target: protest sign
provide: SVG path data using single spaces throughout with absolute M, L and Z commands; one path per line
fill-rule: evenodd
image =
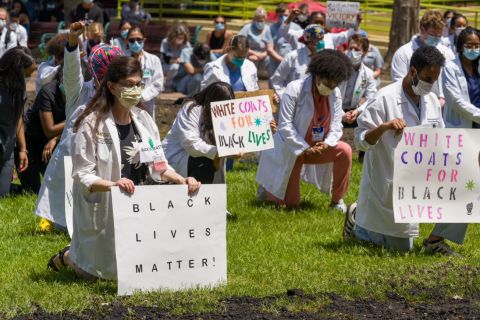
M 239 99 L 251 97 L 256 97 L 266 95 L 269 97 L 269 100 L 272 107 L 272 113 L 276 113 L 278 110 L 278 104 L 274 102 L 273 95 L 274 97 L 275 91 L 276 90 L 270 89 L 259 89 L 261 90 L 251 91 L 237 91 L 234 93 L 236 99 Z
M 270 127 L 270 121 L 273 120 L 272 111 L 268 95 L 247 98 L 213 102 L 211 104 L 212 121 L 213 125 L 218 153 L 220 157 L 264 150 L 269 149 L 274 147 L 272 133 Z
M 393 204 L 396 223 L 469 223 L 480 222 L 480 148 L 478 144 L 480 140 L 480 130 L 470 129 L 437 129 L 416 127 L 418 128 L 405 128 L 400 142 L 395 150 L 394 159 Z
M 178 290 L 196 287 L 213 286 L 227 281 L 226 235 L 226 189 L 224 184 L 220 185 L 202 185 L 197 195 L 189 198 L 186 185 L 170 185 L 136 186 L 134 195 L 125 194 L 117 187 L 112 188 L 112 206 L 114 214 L 115 232 L 115 243 L 118 279 L 118 295 L 128 295 L 138 291 L 146 291 L 162 289 Z
M 360 6 L 359 2 L 328 1 L 327 2 L 327 6 L 326 25 L 331 28 L 356 28 L 358 25 L 357 16 L 360 10 Z
M 70 236 L 72 238 L 73 230 L 73 195 L 72 191 L 73 187 L 72 170 L 72 160 L 71 156 L 64 156 L 64 161 L 65 183 L 65 217 L 67 229 Z

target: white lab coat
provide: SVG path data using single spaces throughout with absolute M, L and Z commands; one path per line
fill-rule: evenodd
M 284 37 L 291 45 L 293 49 L 298 49 L 305 46 L 305 45 L 297 40 L 303 35 L 304 30 L 290 27 L 291 23 L 287 24 L 283 23 L 279 30 L 279 36 Z M 326 33 L 323 38 L 325 45 L 325 49 L 336 49 L 340 45 L 348 41 L 349 38 L 355 33 L 355 29 L 349 29 L 339 33 Z
M 397 81 L 381 89 L 378 93 L 376 99 L 370 101 L 367 107 L 357 120 L 359 126 L 355 130 L 355 142 L 360 149 L 366 152 L 363 164 L 363 169 L 356 213 L 356 225 L 371 231 L 395 237 L 406 238 L 418 236 L 419 227 L 417 223 L 394 223 L 392 187 L 393 189 L 394 151 L 403 135 L 395 135 L 395 131 L 390 130 L 384 133 L 376 145 L 370 145 L 365 139 L 366 133 L 384 123 L 397 118 L 404 118 L 407 127 L 417 126 L 444 127 L 440 104 L 435 94 L 431 93 L 421 98 L 421 113 L 419 118 L 412 105 L 408 100 L 402 88 L 402 81 Z
M 66 97 L 65 113 L 66 111 L 66 122 L 60 141 L 57 145 L 47 166 L 37 200 L 35 214 L 66 227 L 65 212 L 65 187 L 64 156 L 71 156 L 71 138 L 73 134 L 73 127 L 74 123 L 85 107 L 84 105 L 94 96 L 95 90 L 92 81 L 85 82 L 82 73 L 80 61 L 80 53 L 78 47 L 72 53 L 65 49 L 64 60 L 64 72 L 63 80 Z
M 19 24 L 18 24 L 17 28 L 13 31 L 15 32 L 17 37 L 17 41 L 19 45 L 24 47 L 28 47 L 27 42 L 28 44 L 28 34 L 26 28 Z
M 480 109 L 471 103 L 468 90 L 468 84 L 461 65 L 460 59 L 457 56 L 456 60 L 448 62 L 443 69 L 443 89 L 446 101 L 444 108 L 444 119 L 446 127 L 453 128 L 472 128 L 473 122 L 480 123 Z
M 226 54 L 213 61 L 206 64 L 204 68 L 203 79 L 201 83 L 201 88 L 202 90 L 210 84 L 214 82 L 220 81 L 230 83 L 229 71 L 226 60 L 227 55 Z M 242 80 L 247 91 L 254 91 L 259 90 L 257 73 L 257 69 L 254 63 L 247 59 L 245 59 L 243 64 L 241 68 L 241 72 Z
M 398 81 L 402 79 L 407 75 L 410 68 L 410 61 L 413 54 L 419 47 L 417 40 L 419 36 L 417 35 L 412 38 L 412 40 L 401 47 L 396 51 L 392 59 L 391 68 L 391 77 L 393 82 Z M 436 47 L 444 56 L 447 62 L 448 61 L 455 59 L 455 55 L 449 48 L 445 46 L 440 42 Z M 443 98 L 444 94 L 442 88 L 442 77 L 439 77 L 434 86 L 432 90 L 437 96 Z
M 257 182 L 261 185 L 269 192 L 278 198 L 284 199 L 286 190 L 290 176 L 296 160 L 310 146 L 304 139 L 307 130 L 311 122 L 314 111 L 314 104 L 312 94 L 312 76 L 311 76 L 291 82 L 287 87 L 281 101 L 278 130 L 274 135 L 274 148 L 263 151 L 260 160 L 256 177 Z M 329 102 L 331 117 L 330 131 L 325 138 L 324 142 L 330 146 L 336 146 L 342 135 L 342 125 L 341 121 L 344 113 L 342 109 L 342 100 L 339 89 L 337 88 L 329 95 Z M 324 176 L 323 171 L 320 175 Z
M 35 81 L 36 85 L 36 86 L 35 90 L 37 95 L 43 86 L 50 82 L 54 80 L 57 74 L 58 70 L 60 66 L 55 66 L 55 62 L 53 58 L 48 60 L 41 63 L 38 67 Z
M 213 160 L 218 155 L 217 147 L 212 143 L 208 143 L 208 137 L 204 137 L 204 133 L 201 130 L 203 121 L 202 117 L 203 107 L 199 106 L 195 107 L 189 112 L 187 112 L 193 101 L 185 104 L 177 114 L 176 118 L 170 130 L 162 142 L 164 152 L 169 164 L 181 175 L 186 177 L 188 172 L 188 161 L 189 157 L 206 157 Z M 215 174 L 213 183 L 225 183 L 225 166 L 220 164 L 220 168 Z
M 8 26 L 5 26 L 4 28 L 0 30 L 1 33 L 0 38 L 0 57 L 2 57 L 5 52 L 12 48 L 16 47 L 17 45 L 17 36 L 15 32 L 10 30 L 11 31 L 8 31 Z M 7 43 L 5 43 L 7 32 L 11 32 L 10 33 L 10 41 Z
M 164 82 L 164 78 L 161 61 L 158 57 L 144 51 L 140 61 L 142 67 L 143 75 L 142 80 L 145 87 L 143 91 L 142 96 L 143 103 L 146 109 L 153 119 L 155 119 L 155 101 L 157 96 L 162 92 L 164 87 L 163 82 Z
M 357 105 L 359 112 L 363 112 L 367 104 L 368 100 L 375 98 L 376 94 L 377 94 L 376 81 L 373 75 L 373 71 L 362 63 L 360 66 L 359 71 L 352 94 L 352 98 L 351 103 L 352 109 L 355 109 Z M 342 82 L 339 86 L 340 91 L 343 99 L 344 95 L 345 96 L 348 80 Z M 359 102 L 362 97 L 365 97 L 367 101 L 365 101 L 362 105 L 358 106 Z
M 271 83 L 277 94 L 281 99 L 286 88 L 287 84 L 295 80 L 301 79 L 306 77 L 308 66 L 311 60 L 311 53 L 308 47 L 304 46 L 302 48 L 292 51 L 286 55 L 270 79 Z
M 93 275 L 104 279 L 115 280 L 117 276 L 113 214 L 111 204 L 111 192 L 91 192 L 90 188 L 94 182 L 100 179 L 112 181 L 118 181 L 121 177 L 121 154 L 119 137 L 114 118 L 110 111 L 108 118 L 100 122 L 97 130 L 95 132 L 96 113 L 92 113 L 84 119 L 76 134 L 72 138 L 72 161 L 73 169 L 72 175 L 74 180 L 73 193 L 74 198 L 73 213 L 73 232 L 70 250 L 72 261 L 83 270 Z M 161 145 L 160 136 L 156 124 L 147 112 L 135 107 L 131 112 L 131 117 L 143 141 L 148 141 L 151 137 L 156 146 Z M 160 181 L 160 174 L 152 170 L 152 162 L 149 166 L 149 175 L 156 181 Z M 159 148 L 160 156 L 164 157 L 162 148 Z

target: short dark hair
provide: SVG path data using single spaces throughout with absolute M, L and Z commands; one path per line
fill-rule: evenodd
M 349 42 L 353 42 L 352 41 L 358 44 L 359 44 L 363 51 L 367 52 L 369 49 L 369 41 L 367 37 L 361 36 L 359 34 L 355 34 L 351 36 Z
M 9 15 L 10 19 L 13 18 L 18 18 L 20 17 L 20 13 L 13 10 L 9 12 Z
M 480 32 L 479 30 L 469 26 L 462 31 L 457 38 L 456 45 L 456 49 L 458 53 L 462 53 L 464 48 L 464 46 L 467 36 L 474 34 L 478 36 L 480 39 Z
M 278 14 L 278 13 L 282 14 L 286 11 L 288 10 L 288 5 L 284 3 L 281 3 L 277 5 L 275 12 Z
M 468 19 L 463 14 L 457 13 L 455 12 L 452 18 L 451 19 L 450 24 L 447 26 L 450 28 L 454 28 L 455 26 L 456 20 L 460 19 L 458 18 L 463 18 L 468 24 Z
M 437 66 L 443 67 L 445 63 L 445 58 L 441 52 L 436 48 L 432 46 L 423 46 L 418 49 L 414 52 L 410 61 L 410 67 L 414 67 L 419 74 L 425 67 Z
M 450 13 L 456 14 L 457 12 L 454 10 L 448 9 L 450 10 L 446 10 L 443 15 L 443 16 L 445 20 Z
M 250 48 L 248 40 L 248 38 L 242 35 L 234 35 L 231 41 L 231 45 L 232 49 L 236 50 L 237 49 L 243 50 L 247 50 Z
M 345 54 L 332 49 L 324 49 L 318 53 L 313 56 L 311 62 L 308 67 L 308 72 L 313 75 L 318 76 L 324 79 L 334 80 L 339 83 L 346 80 L 350 78 L 353 68 L 352 64 L 349 59 Z
M 197 43 L 194 47 L 192 51 L 195 56 L 200 59 L 205 60 L 209 60 L 210 58 L 210 48 L 208 45 L 201 43 Z

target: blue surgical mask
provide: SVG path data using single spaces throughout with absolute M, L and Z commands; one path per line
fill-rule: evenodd
M 284 23 L 288 17 L 283 15 L 279 18 L 280 23 Z
M 126 39 L 128 35 L 129 31 L 130 30 L 122 30 L 120 34 L 123 39 Z
M 263 30 L 265 26 L 264 22 L 260 22 L 256 21 L 255 20 L 254 25 L 257 30 Z
M 324 40 L 321 40 L 317 42 L 316 47 L 316 51 L 317 53 L 323 50 L 324 48 L 325 50 L 325 44 Z
M 480 49 L 470 49 L 464 48 L 463 53 L 464 56 L 469 60 L 473 61 L 480 57 Z
M 241 68 L 245 60 L 245 58 L 243 58 L 233 57 L 232 60 L 232 65 L 233 63 L 236 67 Z
M 215 26 L 215 30 L 217 31 L 221 31 L 225 29 L 225 25 L 221 23 L 216 23 Z
M 143 42 L 134 41 L 136 42 L 132 43 L 129 43 L 129 47 L 132 52 L 134 53 L 138 53 L 142 51 L 143 49 Z
M 428 36 L 425 42 L 426 42 L 427 45 L 435 47 L 436 46 L 440 43 L 441 39 L 441 37 L 439 37 L 428 35 Z

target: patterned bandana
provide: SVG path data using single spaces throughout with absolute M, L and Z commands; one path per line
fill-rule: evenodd
M 107 70 L 109 63 L 115 58 L 119 56 L 125 56 L 121 49 L 117 47 L 104 44 L 100 44 L 94 47 L 93 47 L 89 57 L 88 58 L 88 65 L 89 69 L 92 74 L 97 80 L 100 83 L 104 76 Z
M 308 40 L 313 39 L 320 39 L 324 34 L 324 30 L 320 25 L 316 24 L 311 24 L 306 27 L 304 31 L 302 36 L 299 39 L 300 42 L 306 43 Z

